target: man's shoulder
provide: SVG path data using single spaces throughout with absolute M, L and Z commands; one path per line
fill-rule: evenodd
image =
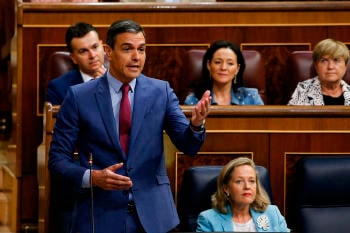
M 83 80 L 79 71 L 80 70 L 71 70 L 58 77 L 53 79 L 49 82 L 50 84 L 51 85 L 69 85 L 67 86 L 78 84 L 83 82 Z
M 166 81 L 153 77 L 147 76 L 143 74 L 140 74 L 138 78 L 139 81 L 145 82 L 160 83 L 165 83 Z
M 140 75 L 137 79 L 137 83 L 142 86 L 152 87 L 157 88 L 162 87 L 162 88 L 169 84 L 169 82 L 164 80 L 159 79 L 152 77 L 147 76 L 142 74 L 140 74 Z

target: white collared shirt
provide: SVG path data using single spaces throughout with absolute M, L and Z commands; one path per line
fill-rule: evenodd
M 80 70 L 81 75 L 83 79 L 84 83 L 90 81 L 90 80 L 94 80 L 95 78 L 85 73 Z

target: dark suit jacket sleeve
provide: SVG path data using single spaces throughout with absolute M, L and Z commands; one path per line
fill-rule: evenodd
M 200 133 L 192 131 L 190 127 L 189 121 L 184 114 L 180 107 L 178 99 L 171 87 L 167 83 L 167 92 L 169 104 L 168 103 L 167 118 L 165 128 L 167 133 L 176 147 L 180 150 L 186 154 L 191 155 L 195 155 L 199 150 L 203 143 L 205 139 L 205 130 Z
M 48 85 L 46 97 L 46 100 L 54 105 L 61 105 L 66 95 L 67 91 L 69 87 L 78 84 L 83 83 L 83 80 L 79 70 L 72 70 L 50 81 Z
M 64 101 L 59 93 L 59 89 L 58 91 L 57 88 L 54 82 L 52 81 L 51 80 L 48 86 L 46 96 L 46 100 L 54 105 L 59 105 Z

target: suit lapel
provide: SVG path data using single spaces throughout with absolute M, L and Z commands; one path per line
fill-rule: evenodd
M 84 83 L 83 77 L 82 76 L 79 70 L 74 70 L 74 72 L 75 72 L 73 76 L 74 78 L 72 80 L 72 85 L 81 84 L 79 83 Z
M 228 212 L 227 214 L 219 213 L 218 211 L 218 214 L 222 219 L 223 217 L 223 221 L 221 220 L 218 221 L 221 222 L 222 227 L 222 231 L 225 232 L 232 232 L 234 230 L 233 227 L 232 214 L 231 209 L 227 204 L 226 208 Z
M 137 142 L 137 137 L 142 126 L 145 122 L 144 119 L 146 114 L 149 112 L 153 97 L 151 96 L 152 91 L 150 90 L 151 86 L 147 80 L 146 76 L 140 75 L 136 80 L 134 100 L 132 119 L 132 123 L 131 130 L 129 146 L 129 154 L 133 154 L 133 148 L 136 148 L 132 145 Z
M 129 146 L 129 154 L 132 154 L 135 147 L 131 146 L 137 142 L 137 137 L 144 121 L 145 115 L 150 111 L 150 107 L 153 102 L 152 91 L 150 91 L 151 85 L 143 75 L 140 75 L 137 79 L 135 87 L 134 103 L 133 107 L 132 122 L 130 139 Z M 116 123 L 114 118 L 112 106 L 110 98 L 109 88 L 106 74 L 98 80 L 95 80 L 99 82 L 97 88 L 96 95 L 96 99 L 99 110 L 104 123 L 105 128 L 111 141 L 120 152 L 125 157 L 118 139 L 118 134 L 116 128 Z
M 231 218 L 225 218 L 225 221 L 222 222 L 222 226 L 223 232 L 231 232 L 235 229 L 233 229 L 233 225 L 232 216 L 228 216 Z
M 115 146 L 117 148 L 121 151 L 121 147 L 118 138 L 118 136 L 116 128 L 116 123 L 114 117 L 110 96 L 107 78 L 106 73 L 104 76 L 97 80 L 95 80 L 99 82 L 97 88 L 96 95 L 96 99 L 99 110 L 101 117 L 103 120 L 105 128 L 108 134 L 111 141 Z

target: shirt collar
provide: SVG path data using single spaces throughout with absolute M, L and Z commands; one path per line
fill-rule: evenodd
M 80 70 L 81 75 L 84 83 L 94 79 L 95 78 L 85 73 Z
M 84 82 L 84 83 L 95 79 L 98 77 L 94 77 L 90 75 L 85 73 L 81 70 L 79 70 L 81 74 L 82 78 Z
M 107 73 L 107 79 L 109 84 L 116 93 L 120 91 L 121 91 L 121 86 L 124 84 L 110 74 L 109 70 Z M 129 82 L 129 83 L 131 91 L 134 92 L 136 84 L 136 78 Z

